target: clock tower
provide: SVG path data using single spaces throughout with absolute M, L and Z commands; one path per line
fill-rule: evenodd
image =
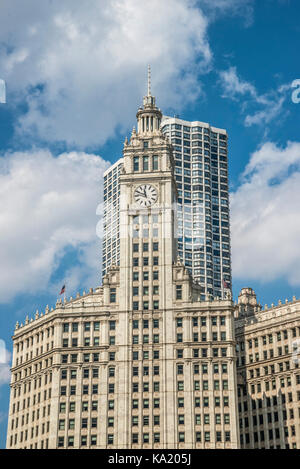
M 178 433 L 178 419 L 183 422 L 182 409 L 186 414 L 186 447 L 198 447 L 199 436 L 193 412 L 193 395 L 192 372 L 198 365 L 191 362 L 192 357 L 199 357 L 199 351 L 193 352 L 191 339 L 199 341 L 198 331 L 192 330 L 192 324 L 199 324 L 198 315 L 210 310 L 212 303 L 207 302 L 201 303 L 201 288 L 194 284 L 187 270 L 177 257 L 176 226 L 176 209 L 177 197 L 172 146 L 160 129 L 162 114 L 151 94 L 149 69 L 148 74 L 148 92 L 137 112 L 137 129 L 133 128 L 130 140 L 125 140 L 123 154 L 123 167 L 120 177 L 120 255 L 118 301 L 119 305 L 117 342 L 119 363 L 118 376 L 118 448 L 158 446 L 166 448 L 182 447 L 182 432 Z M 227 337 L 232 340 L 232 326 L 231 299 L 223 306 L 218 302 L 215 306 L 219 314 L 225 314 L 228 319 L 222 319 L 228 330 Z M 177 374 L 182 371 L 186 376 L 187 383 L 184 393 L 178 392 Z M 187 362 L 177 359 L 183 357 L 180 341 L 184 342 L 185 353 L 189 358 Z M 151 418 L 147 410 L 148 400 L 153 413 Z M 230 373 L 233 377 L 234 362 L 230 361 Z M 236 421 L 235 407 L 233 407 L 232 421 Z M 185 409 L 178 408 L 184 400 Z M 236 446 L 236 433 L 233 438 Z
M 155 99 L 151 94 L 149 69 L 148 94 L 144 98 L 143 107 L 139 108 L 137 114 L 137 130 L 133 129 L 130 140 L 125 139 L 123 172 L 120 177 L 120 275 L 121 299 L 125 310 L 142 311 L 151 311 L 172 306 L 172 296 L 169 292 L 169 287 L 172 283 L 172 273 L 173 265 L 176 259 L 175 223 L 176 197 L 176 185 L 173 173 L 173 164 L 172 147 L 160 129 L 162 115 L 160 110 L 156 107 Z M 124 287 L 124 295 L 121 294 Z

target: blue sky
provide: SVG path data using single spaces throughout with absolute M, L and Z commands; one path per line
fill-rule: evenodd
M 5 79 L 7 88 L 7 103 L 0 106 L 0 337 L 11 351 L 11 337 L 16 322 L 54 305 L 62 284 L 67 280 L 67 296 L 100 283 L 100 241 L 95 228 L 101 219 L 101 208 L 95 212 L 101 197 L 103 171 L 121 156 L 123 142 L 135 123 L 135 114 L 146 88 L 146 66 L 152 64 L 152 89 L 163 112 L 169 115 L 177 114 L 183 119 L 204 121 L 227 130 L 229 135 L 233 271 L 235 299 L 243 286 L 253 287 L 263 305 L 300 295 L 300 143 L 299 128 L 300 106 L 292 101 L 292 82 L 300 78 L 299 61 L 300 6 L 298 0 L 155 0 L 146 3 L 135 0 L 113 0 L 105 3 L 94 0 L 77 2 L 28 0 L 25 7 L 16 0 L 2 0 L 0 8 L 0 78 Z M 4 447 L 8 404 L 8 364 L 0 364 L 0 447 Z

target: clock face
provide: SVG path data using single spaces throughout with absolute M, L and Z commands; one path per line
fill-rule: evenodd
M 135 201 L 141 205 L 143 207 L 148 207 L 152 205 L 157 199 L 157 192 L 156 188 L 149 184 L 139 186 L 135 191 L 134 194 Z

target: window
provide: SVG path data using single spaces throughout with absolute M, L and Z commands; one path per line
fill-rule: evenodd
M 158 157 L 157 155 L 153 155 L 152 162 L 152 167 L 153 171 L 159 170 L 158 169 Z
M 132 416 L 132 426 L 138 426 L 138 416 Z
M 184 334 L 180 333 L 178 334 L 177 335 L 177 342 L 182 342 L 183 340 L 183 335 Z
M 177 386 L 177 390 L 180 391 L 184 391 L 184 382 L 182 381 L 178 381 Z
M 178 406 L 179 408 L 183 408 L 184 406 L 184 398 L 178 398 Z
M 139 279 L 139 273 L 137 272 L 133 272 L 133 281 L 138 281 Z
M 180 300 L 181 298 L 182 300 L 182 285 L 176 285 L 176 299 Z
M 96 435 L 92 435 L 91 438 L 91 446 L 96 446 L 97 444 L 97 437 Z
M 113 410 L 114 408 L 114 400 L 109 400 L 108 403 L 108 408 L 109 410 Z
M 154 392 L 159 392 L 160 388 L 160 383 L 158 382 L 154 382 L 153 385 Z
M 66 403 L 60 403 L 60 413 L 65 413 L 66 411 Z
M 183 321 L 182 318 L 177 318 L 176 321 L 176 327 L 182 327 L 183 322 L 181 321 Z
M 97 411 L 98 409 L 98 401 L 92 401 L 92 411 Z
M 115 345 L 115 336 L 110 336 L 109 339 L 109 344 L 111 345 Z M 93 344 L 95 345 L 99 345 L 99 342 L 98 344 L 96 343 Z M 94 337 L 94 342 L 95 342 L 95 338 Z
M 149 399 L 144 399 L 143 402 L 143 408 L 148 409 L 149 407 Z
M 153 242 L 153 251 L 158 251 L 159 249 L 159 243 L 157 242 Z
M 134 172 L 138 172 L 139 170 L 139 157 L 134 157 L 133 160 L 133 170 Z
M 153 407 L 155 408 L 159 408 L 160 406 L 160 399 L 156 399 L 158 398 L 154 399 L 153 403 Z
M 69 429 L 74 429 L 75 427 L 75 419 L 69 419 Z
M 93 384 L 92 389 L 92 394 L 98 394 L 98 385 L 97 384 Z
M 65 420 L 59 420 L 59 430 L 65 430 Z
M 116 301 L 116 288 L 110 288 L 110 301 L 111 303 L 115 303 Z
M 148 156 L 144 156 L 143 159 L 143 171 L 148 171 L 149 169 L 149 158 Z

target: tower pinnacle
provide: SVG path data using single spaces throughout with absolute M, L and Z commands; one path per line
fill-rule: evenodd
M 151 93 L 151 68 L 148 64 L 147 95 L 143 99 L 143 107 L 138 108 L 137 117 L 137 134 L 139 135 L 143 134 L 149 136 L 160 131 L 160 126 L 162 117 L 162 113 L 156 106 L 155 101 L 155 97 Z
M 149 63 L 148 68 L 148 97 L 152 96 L 151 95 L 151 67 Z
M 148 68 L 148 78 L 147 95 L 145 96 L 143 101 L 144 107 L 150 108 L 155 108 L 155 97 L 152 96 L 151 91 L 151 67 L 149 63 Z

